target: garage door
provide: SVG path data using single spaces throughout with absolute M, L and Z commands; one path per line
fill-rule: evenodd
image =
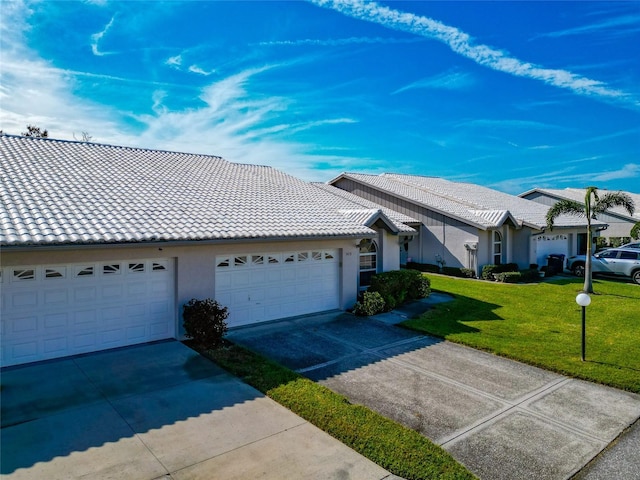
M 536 262 L 541 266 L 547 265 L 547 259 L 550 254 L 560 254 L 568 256 L 569 248 L 569 243 L 568 236 L 564 234 L 554 234 L 552 235 L 540 235 L 532 237 L 532 244 L 535 249 L 535 254 Z
M 2 269 L 2 301 L 1 312 L 2 334 L 2 366 L 60 357 L 174 337 L 175 333 L 174 280 L 173 260 L 169 259 L 149 259 L 93 263 L 7 267 Z
M 228 326 L 236 326 L 335 309 L 339 307 L 340 300 L 338 251 L 334 250 L 315 250 L 278 253 L 268 253 L 260 252 L 216 257 L 216 298 L 220 304 L 229 308 Z

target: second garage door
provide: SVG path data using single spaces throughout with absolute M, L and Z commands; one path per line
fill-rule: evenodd
M 228 325 L 231 327 L 329 310 L 340 308 L 340 282 L 338 250 L 310 250 L 279 253 L 257 252 L 216 257 L 216 299 L 220 304 L 229 308 Z

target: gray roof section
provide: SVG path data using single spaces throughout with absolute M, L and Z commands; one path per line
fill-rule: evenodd
M 391 209 L 383 207 L 376 203 L 365 199 L 354 194 L 325 183 L 312 183 L 312 185 L 323 192 L 315 192 L 316 195 L 323 195 L 322 200 L 344 211 L 355 211 L 368 212 L 372 211 L 381 212 L 390 220 L 398 231 L 408 233 L 416 233 L 416 231 L 407 225 L 414 224 L 420 224 L 419 220 Z
M 543 194 L 561 199 L 573 200 L 582 203 L 585 201 L 585 189 L 572 188 L 558 189 L 536 188 L 518 195 L 524 197 L 534 192 L 539 192 Z M 598 194 L 601 195 L 608 193 L 624 193 L 630 196 L 635 205 L 635 210 L 633 216 L 629 216 L 628 212 L 623 207 L 615 207 L 609 210 L 609 212 L 634 221 L 640 221 L 640 194 L 624 191 L 614 190 L 598 189 Z
M 271 168 L 231 163 L 219 157 L 76 142 L 2 135 L 0 141 L 1 178 L 0 195 L 0 245 L 43 245 L 167 241 L 189 241 L 323 237 L 366 237 L 374 235 L 372 230 L 342 214 L 333 206 L 304 192 L 309 184 Z
M 388 192 L 482 229 L 498 228 L 509 219 L 520 226 L 525 225 L 535 229 L 543 229 L 546 225 L 546 215 L 548 207 L 525 199 L 475 184 L 449 181 L 442 178 L 388 173 L 377 175 L 346 173 L 339 177 L 349 178 Z M 561 216 L 555 223 L 555 227 L 579 227 L 587 225 L 585 220 L 579 217 Z

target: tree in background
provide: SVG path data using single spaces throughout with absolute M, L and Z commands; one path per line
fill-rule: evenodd
M 631 230 L 630 235 L 632 238 L 637 240 L 640 239 L 640 222 L 636 222 L 634 226 L 633 226 Z
M 592 232 L 591 219 L 597 219 L 597 216 L 614 207 L 619 206 L 623 207 L 630 215 L 633 215 L 635 208 L 634 202 L 629 195 L 621 192 L 609 192 L 599 197 L 597 187 L 587 187 L 586 191 L 584 204 L 571 200 L 562 200 L 558 202 L 550 208 L 546 215 L 547 227 L 552 230 L 556 219 L 563 214 L 587 218 L 587 248 L 585 266 L 585 277 L 583 291 L 587 293 L 593 293 L 592 276 Z
M 26 132 L 22 132 L 22 135 L 27 137 L 46 138 L 48 137 L 48 132 L 46 129 L 42 131 L 39 127 L 32 125 L 27 125 L 27 130 Z

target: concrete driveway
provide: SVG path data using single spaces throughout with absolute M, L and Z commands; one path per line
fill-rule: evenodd
M 402 315 L 385 315 L 376 319 L 355 317 L 348 314 L 330 314 L 235 330 L 230 333 L 232 340 L 264 354 L 359 403 L 420 432 L 444 448 L 482 479 L 566 479 L 577 473 L 640 416 L 640 396 L 587 382 L 572 379 L 540 369 L 390 325 L 402 320 Z M 638 462 L 637 446 L 625 452 L 620 447 L 610 461 L 626 463 L 619 471 L 631 471 Z M 632 436 L 621 446 L 634 441 Z
M 135 479 L 281 479 L 285 478 L 344 479 L 386 479 L 392 477 L 384 470 L 178 342 L 167 341 L 7 369 L 1 372 L 1 444 L 0 474 L 3 479 Z

